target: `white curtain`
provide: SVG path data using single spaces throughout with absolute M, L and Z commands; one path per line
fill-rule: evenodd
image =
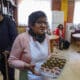
M 27 24 L 28 20 L 28 17 L 31 12 L 35 11 L 40 10 L 44 11 L 47 15 L 49 24 L 51 27 L 51 0 L 24 0 L 19 4 L 18 5 L 18 24 L 21 25 L 27 25 L 28 23 Z
M 74 13 L 73 23 L 76 24 L 80 24 L 80 0 L 75 0 L 75 4 Z

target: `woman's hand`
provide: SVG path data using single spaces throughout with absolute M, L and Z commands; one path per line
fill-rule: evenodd
M 38 76 L 40 76 L 40 73 L 36 71 L 35 70 L 35 65 L 34 64 L 30 64 L 26 63 L 25 66 L 26 69 L 29 70 L 34 74 Z

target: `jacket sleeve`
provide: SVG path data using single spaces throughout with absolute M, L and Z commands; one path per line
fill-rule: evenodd
M 7 21 L 8 29 L 9 39 L 10 41 L 8 47 L 7 46 L 6 50 L 10 51 L 13 43 L 18 33 L 15 21 L 14 21 L 10 18 L 6 17 L 8 18 Z
M 59 36 L 59 29 L 57 27 L 55 30 L 55 34 Z
M 9 57 L 8 62 L 11 67 L 20 69 L 24 69 L 24 66 L 25 62 L 21 60 L 20 61 L 20 56 L 21 56 L 23 49 L 20 42 L 20 36 L 18 36 L 15 40 L 13 44 L 11 52 Z

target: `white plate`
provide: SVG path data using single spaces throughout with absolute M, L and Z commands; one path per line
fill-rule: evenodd
M 56 74 L 56 71 L 55 73 L 47 72 L 48 71 L 44 72 L 41 70 L 41 74 L 44 78 L 45 77 L 52 79 L 57 79 L 59 76 L 62 70 L 61 70 L 59 74 Z

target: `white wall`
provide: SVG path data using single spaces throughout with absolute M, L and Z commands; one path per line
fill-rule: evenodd
M 56 10 L 52 11 L 52 30 L 54 30 L 59 24 L 63 24 L 64 26 L 64 12 L 62 11 L 54 11 Z

